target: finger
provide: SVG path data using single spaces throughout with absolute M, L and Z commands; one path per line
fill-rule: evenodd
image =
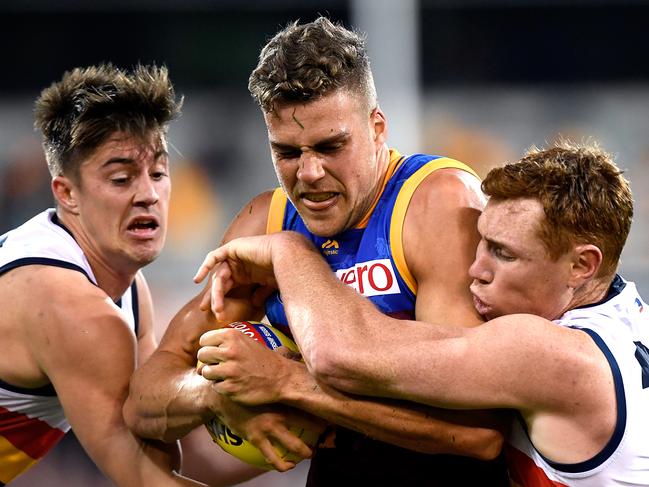
M 197 355 L 197 359 L 201 362 L 206 365 L 216 364 L 224 361 L 220 353 L 220 348 L 215 346 L 204 346 L 198 350 Z
M 219 247 L 219 248 L 208 253 L 204 260 L 197 271 L 193 278 L 194 282 L 199 283 L 205 278 L 214 266 L 225 259 L 227 255 L 227 251 L 223 247 Z
M 212 279 L 212 283 L 210 291 L 210 303 L 212 311 L 217 319 L 218 320 L 224 319 L 225 301 L 225 296 L 234 286 L 234 281 L 232 277 L 232 272 L 229 266 L 224 262 L 214 273 Z
M 202 296 L 199 308 L 202 311 L 206 311 L 210 309 L 211 301 L 211 293 L 207 291 L 205 291 Z
M 263 441 L 256 445 L 263 455 L 268 463 L 272 465 L 277 471 L 284 472 L 289 470 L 295 467 L 295 463 L 291 461 L 287 461 L 282 459 L 275 447 L 268 440 L 264 439 Z
M 200 371 L 201 375 L 206 379 L 212 381 L 221 381 L 225 380 L 222 367 L 218 363 L 210 365 L 204 364 Z M 221 393 L 225 391 L 220 390 L 216 391 Z
M 202 347 L 217 347 L 221 345 L 225 342 L 225 336 L 228 332 L 235 331 L 230 328 L 220 328 L 215 330 L 210 330 L 202 334 L 199 340 L 199 345 Z
M 275 437 L 289 453 L 300 459 L 310 458 L 313 453 L 312 449 L 307 445 L 297 436 L 292 432 L 288 430 L 278 431 L 275 435 Z

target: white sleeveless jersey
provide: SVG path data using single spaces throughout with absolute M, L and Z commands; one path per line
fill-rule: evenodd
M 70 428 L 52 384 L 36 389 L 30 389 L 13 386 L 0 379 L 0 486 L 7 483 L 33 465 L 51 449 Z M 95 277 L 85 256 L 69 231 L 59 223 L 54 210 L 50 209 L 39 214 L 22 225 L 0 237 L 0 280 L 6 272 L 21 266 L 38 264 L 62 267 L 83 273 L 91 283 L 97 285 Z M 134 282 L 117 303 L 130 326 L 137 334 L 138 304 L 136 287 Z
M 612 437 L 602 451 L 587 461 L 576 464 L 557 464 L 546 459 L 532 446 L 521 419 L 516 421 L 507 448 L 507 455 L 514 486 L 554 487 L 563 486 L 574 487 L 649 486 L 649 309 L 639 295 L 634 284 L 616 276 L 608 296 L 603 302 L 569 311 L 555 322 L 563 326 L 580 329 L 589 334 L 607 358 L 614 378 L 617 402 L 617 423 Z

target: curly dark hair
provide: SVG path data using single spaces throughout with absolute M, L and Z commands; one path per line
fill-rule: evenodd
M 255 100 L 265 112 L 271 112 L 276 104 L 314 100 L 341 88 L 347 89 L 364 97 L 369 111 L 376 107 L 376 92 L 363 36 L 344 27 L 340 24 L 335 24 L 325 17 L 320 17 L 313 22 L 301 25 L 296 21 L 277 33 L 261 51 L 258 64 L 249 78 L 249 90 Z

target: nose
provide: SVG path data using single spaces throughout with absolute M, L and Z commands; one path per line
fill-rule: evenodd
M 489 254 L 485 242 L 481 240 L 476 251 L 476 256 L 472 264 L 469 269 L 469 274 L 471 278 L 483 284 L 489 284 L 493 279 L 493 273 L 490 269 L 488 261 Z
M 138 206 L 151 206 L 158 202 L 159 197 L 155 182 L 148 174 L 143 174 L 139 179 L 134 197 L 134 203 Z
M 304 151 L 302 154 L 299 161 L 299 165 L 297 173 L 297 178 L 307 184 L 312 184 L 325 176 L 325 172 L 322 159 L 316 154 Z

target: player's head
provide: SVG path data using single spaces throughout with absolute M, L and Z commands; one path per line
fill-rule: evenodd
M 378 192 L 387 160 L 385 145 L 387 127 L 384 115 L 379 108 L 364 39 L 358 34 L 321 16 L 309 24 L 292 23 L 275 35 L 261 51 L 259 63 L 250 76 L 249 90 L 264 113 L 275 167 L 280 183 L 312 232 L 324 236 L 332 235 L 357 224 L 370 207 Z
M 73 69 L 65 73 L 61 80 L 44 89 L 35 104 L 35 125 L 43 133 L 43 145 L 49 169 L 53 179 L 52 186 L 60 217 L 88 241 L 87 245 L 116 264 L 121 261 L 145 265 L 158 255 L 164 243 L 170 187 L 165 134 L 170 121 L 178 116 L 182 101 L 176 99 L 166 68 L 153 66 L 138 66 L 129 72 L 109 65 Z
M 483 181 L 483 191 L 491 198 L 478 224 L 482 239 L 471 271 L 478 298 L 492 301 L 483 304 L 488 308 L 498 302 L 500 313 L 525 312 L 547 315 L 563 312 L 581 298 L 579 291 L 591 282 L 610 283 L 615 273 L 633 218 L 633 202 L 629 184 L 610 156 L 595 144 L 579 145 L 563 141 L 546 150 L 532 149 L 518 162 L 493 169 Z M 493 290 L 485 295 L 488 286 Z
M 313 101 L 338 90 L 345 90 L 353 93 L 364 102 L 363 109 L 368 113 L 377 106 L 376 93 L 368 56 L 363 37 L 339 24 L 335 24 L 325 17 L 320 17 L 313 22 L 301 25 L 296 21 L 277 33 L 265 46 L 260 53 L 259 62 L 249 79 L 249 89 L 253 97 L 264 112 L 272 112 L 277 104 L 290 104 Z
M 143 138 L 157 130 L 163 136 L 170 121 L 179 115 L 182 102 L 177 101 L 165 67 L 137 66 L 131 73 L 108 64 L 83 68 L 76 68 L 65 73 L 61 79 L 42 91 L 35 103 L 35 126 L 42 132 L 44 149 L 49 171 L 53 177 L 64 175 L 71 178 L 78 178 L 80 167 L 86 155 L 92 152 L 116 132 Z

